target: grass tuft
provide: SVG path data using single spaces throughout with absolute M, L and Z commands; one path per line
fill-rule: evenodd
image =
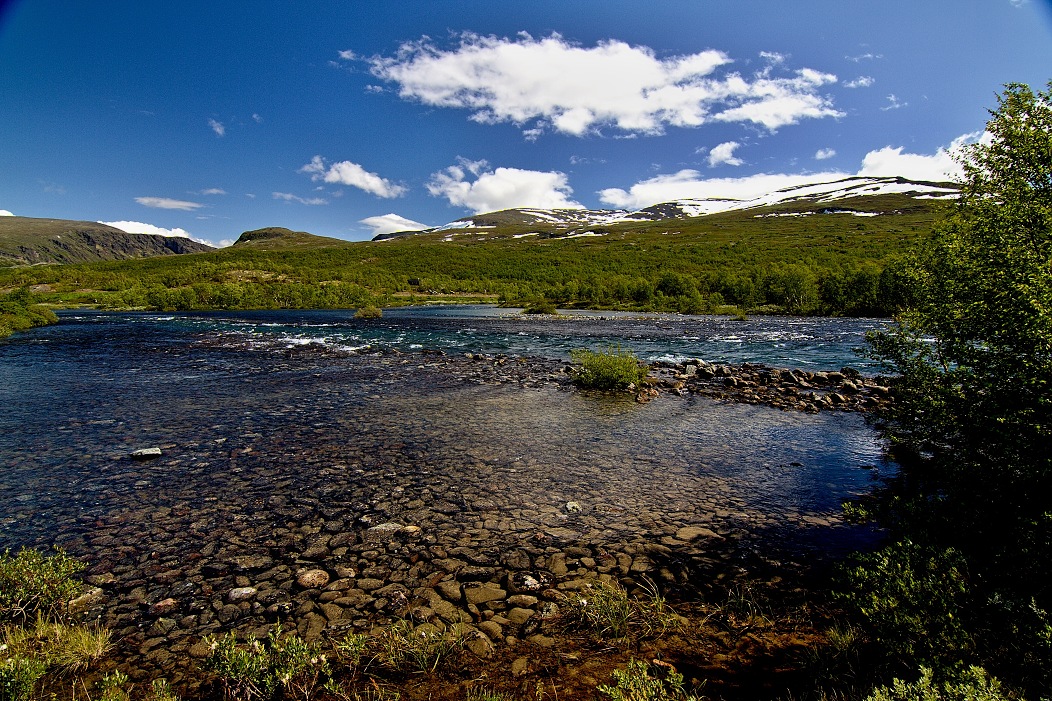
M 586 389 L 607 390 L 624 390 L 638 385 L 646 379 L 649 367 L 641 363 L 632 352 L 623 350 L 620 346 L 614 346 L 600 351 L 581 349 L 571 351 L 571 359 L 580 366 L 574 372 L 574 381 L 578 386 Z

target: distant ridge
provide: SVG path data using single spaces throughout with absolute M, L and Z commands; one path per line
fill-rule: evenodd
M 213 247 L 182 237 L 172 237 L 150 234 L 132 234 L 114 227 L 94 222 L 55 219 L 0 216 L 0 267 L 52 264 L 67 264 L 111 260 L 119 260 L 212 251 Z
M 875 205 L 879 196 L 896 195 L 901 200 L 951 199 L 957 197 L 958 187 L 950 182 L 913 181 L 902 177 L 869 177 L 855 176 L 833 181 L 787 187 L 759 197 L 744 199 L 725 197 L 681 199 L 657 204 L 638 210 L 599 210 L 519 208 L 465 217 L 445 225 L 419 231 L 408 231 L 377 235 L 372 241 L 380 241 L 408 236 L 446 232 L 448 238 L 460 233 L 484 233 L 487 229 L 494 232 L 511 228 L 533 227 L 535 231 L 515 235 L 560 236 L 582 236 L 594 233 L 588 229 L 619 224 L 687 219 L 728 212 L 779 207 L 793 209 L 816 207 L 815 212 L 847 211 L 829 206 L 847 202 L 858 208 L 869 197 Z M 881 214 L 879 209 L 860 212 L 869 215 Z
M 294 231 L 281 227 L 267 227 L 259 229 L 243 232 L 235 243 L 234 247 L 246 248 L 251 247 L 265 250 L 330 246 L 344 246 L 350 243 L 345 240 L 316 235 L 305 232 Z

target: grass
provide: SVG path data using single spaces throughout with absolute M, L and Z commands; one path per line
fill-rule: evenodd
M 615 701 L 701 701 L 701 697 L 685 693 L 683 686 L 683 676 L 667 663 L 654 666 L 659 674 L 652 676 L 651 667 L 644 662 L 632 659 L 626 667 L 613 672 L 615 685 L 599 685 L 596 690 L 605 697 Z
M 450 626 L 443 630 L 427 624 L 415 627 L 411 620 L 402 619 L 384 628 L 372 642 L 375 651 L 374 660 L 385 668 L 403 672 L 432 673 L 452 660 L 462 649 L 467 639 L 465 630 L 460 626 Z
M 628 389 L 639 385 L 647 377 L 648 367 L 640 362 L 632 352 L 623 350 L 619 345 L 598 351 L 583 349 L 571 351 L 571 358 L 578 365 L 574 373 L 574 381 L 580 388 L 611 391 Z
M 376 306 L 370 305 L 359 307 L 354 315 L 356 319 L 378 319 L 382 318 L 382 309 Z
M 576 621 L 577 627 L 587 630 L 604 640 L 609 640 L 622 644 L 628 644 L 659 636 L 680 626 L 680 618 L 668 605 L 652 581 L 646 584 L 644 596 L 639 598 L 631 597 L 626 589 L 617 583 L 597 580 L 588 591 L 580 594 L 572 602 L 571 617 Z

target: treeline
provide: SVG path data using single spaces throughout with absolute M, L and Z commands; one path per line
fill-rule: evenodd
M 57 318 L 52 311 L 35 303 L 35 298 L 27 288 L 21 288 L 4 295 L 0 295 L 0 338 L 5 337 L 16 331 L 21 331 L 37 326 L 41 326 L 56 322 Z
M 357 307 L 364 304 L 387 305 L 446 295 L 471 295 L 522 307 L 544 300 L 557 306 L 699 313 L 728 309 L 802 315 L 888 316 L 910 299 L 910 282 L 896 262 L 930 227 L 932 209 L 890 216 L 879 228 L 873 219 L 851 223 L 843 216 L 774 219 L 708 217 L 674 233 L 629 229 L 583 239 L 517 239 L 465 234 L 446 241 L 437 236 L 418 236 L 378 243 L 366 242 L 337 245 L 320 238 L 317 245 L 274 250 L 242 245 L 211 253 L 86 264 L 0 270 L 0 289 L 31 286 L 52 303 L 167 310 Z

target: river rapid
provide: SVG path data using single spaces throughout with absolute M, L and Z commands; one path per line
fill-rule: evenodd
M 0 548 L 59 544 L 89 563 L 89 578 L 106 592 L 96 614 L 122 635 L 149 663 L 176 680 L 183 660 L 207 634 L 226 629 L 255 630 L 285 616 L 306 636 L 344 625 L 362 628 L 427 594 L 443 576 L 464 584 L 463 598 L 452 602 L 476 622 L 503 619 L 504 600 L 468 606 L 468 589 L 480 582 L 511 596 L 507 577 L 529 570 L 564 589 L 603 573 L 650 577 L 671 587 L 698 586 L 698 578 L 763 563 L 831 558 L 871 541 L 873 533 L 843 523 L 839 505 L 889 471 L 874 432 L 859 413 L 807 414 L 702 398 L 664 395 L 648 403 L 578 391 L 554 373 L 480 376 L 434 359 L 469 353 L 537 357 L 557 366 L 573 348 L 619 344 L 648 360 L 704 360 L 832 370 L 848 365 L 871 372 L 851 351 L 880 320 L 760 318 L 738 323 L 722 318 L 591 314 L 572 319 L 525 319 L 491 307 L 386 310 L 382 320 L 354 320 L 352 312 L 268 312 L 177 315 L 65 312 L 59 323 L 0 341 Z M 296 585 L 298 575 L 317 569 L 342 586 L 337 595 Z M 159 446 L 164 455 L 151 461 L 133 461 L 131 451 Z M 233 603 L 228 592 L 248 586 L 256 593 Z

